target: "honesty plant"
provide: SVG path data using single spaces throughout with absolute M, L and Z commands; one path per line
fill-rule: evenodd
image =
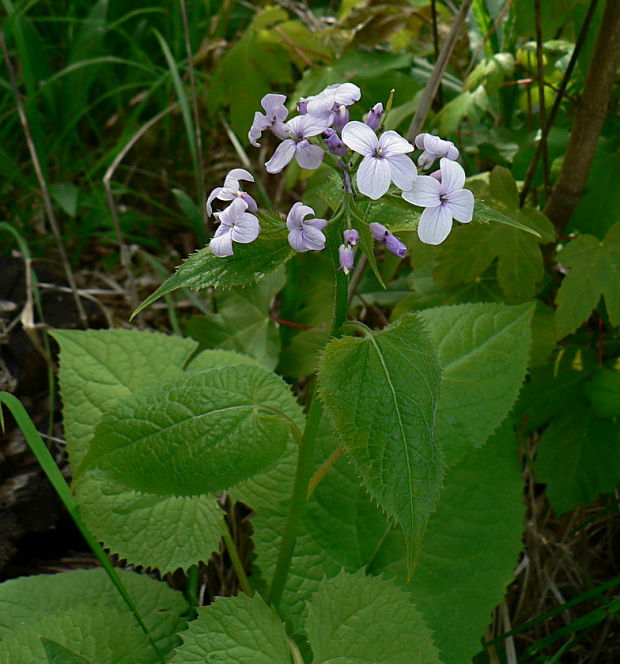
M 132 662 L 186 664 L 199 661 L 280 664 L 339 661 L 385 664 L 462 664 L 476 653 L 490 614 L 511 578 L 522 515 L 520 473 L 509 425 L 500 428 L 519 392 L 528 364 L 532 306 L 476 303 L 399 313 L 379 331 L 347 318 L 366 264 L 383 284 L 373 242 L 402 260 L 408 256 L 405 234 L 416 230 L 423 243 L 438 244 L 446 238 L 454 221 L 472 222 L 475 204 L 453 143 L 422 133 L 412 144 L 394 130 L 385 130 L 391 103 L 376 102 L 364 116 L 354 106 L 362 97 L 358 85 L 342 82 L 290 105 L 300 113 L 290 118 L 284 94 L 266 94 L 247 134 L 252 146 L 268 131 L 280 141 L 264 170 L 274 176 L 295 159 L 303 169 L 332 169 L 321 196 L 332 212 L 325 219 L 304 201 L 295 201 L 286 216 L 260 209 L 250 192 L 255 175 L 235 167 L 207 197 L 207 211 L 219 223 L 208 246 L 193 254 L 138 310 L 177 288 L 214 288 L 218 309 L 187 323 L 195 339 L 129 330 L 54 331 L 60 350 L 60 386 L 74 494 L 68 492 L 42 441 L 33 442 L 69 508 L 121 595 L 102 592 L 99 571 L 68 576 L 66 595 L 80 601 L 76 610 L 49 579 L 10 582 L 0 587 L 0 641 L 5 628 L 16 632 L 2 641 L 0 662 Z M 220 549 L 223 539 L 242 594 L 197 608 L 199 565 Z M 252 508 L 254 559 L 249 577 L 224 511 L 223 494 Z M 114 571 L 97 541 L 131 565 L 157 569 L 161 575 L 181 569 L 187 573 L 187 599 L 149 579 Z M 439 172 L 419 176 L 411 155 L 418 147 L 421 171 L 440 158 Z M 468 524 L 475 536 L 461 546 L 463 523 L 484 512 L 485 520 Z M 494 476 L 490 498 L 478 478 Z M 451 616 L 457 606 L 468 614 L 467 624 Z M 119 633 L 128 647 L 107 648 Z M 510 528 L 488 529 L 489 520 L 508 524 Z M 271 371 L 276 364 L 290 382 Z M 524 227 L 499 214 L 509 226 Z M 198 615 L 185 632 L 186 619 Z

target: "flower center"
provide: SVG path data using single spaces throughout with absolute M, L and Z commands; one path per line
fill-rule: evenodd
M 375 157 L 382 158 L 383 156 L 383 151 L 382 149 L 377 147 L 375 150 L 374 155 Z

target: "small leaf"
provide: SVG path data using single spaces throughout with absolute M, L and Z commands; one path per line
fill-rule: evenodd
M 189 629 L 182 633 L 183 645 L 178 648 L 170 664 L 195 664 L 199 662 L 208 662 L 214 664 L 291 664 L 284 625 L 274 611 L 267 606 L 258 594 L 251 598 L 244 594 L 234 597 L 219 597 L 210 606 L 198 608 L 198 618 L 191 623 Z
M 203 248 L 186 259 L 168 279 L 135 310 L 132 317 L 164 295 L 183 287 L 199 290 L 209 287 L 229 289 L 235 286 L 244 286 L 258 282 L 264 275 L 273 271 L 291 258 L 294 253 L 287 241 L 287 232 L 280 222 L 279 227 L 265 228 L 255 241 L 249 244 L 234 244 L 234 256 L 220 258 L 213 255 L 209 247 Z M 261 214 L 261 223 L 265 217 Z
M 47 655 L 48 664 L 93 664 L 93 663 L 74 653 L 55 641 L 47 639 L 42 637 L 41 640 L 45 649 L 46 657 Z
M 483 223 L 497 222 L 528 233 L 538 238 L 542 238 L 541 234 L 536 230 L 499 211 L 494 209 L 481 200 L 476 198 L 473 216 L 474 220 Z
M 341 661 L 350 664 L 409 664 L 414 661 L 418 664 L 440 664 L 437 650 L 433 643 L 431 634 L 408 594 L 389 581 L 379 578 L 366 576 L 362 570 L 354 574 L 341 573 L 334 578 L 324 580 L 309 604 L 306 625 L 316 664 Z
M 390 517 L 398 521 L 406 532 L 409 572 L 413 569 L 427 518 L 439 493 L 443 471 L 443 460 L 435 440 L 434 421 L 440 378 L 440 369 L 434 348 L 427 336 L 419 319 L 412 315 L 405 315 L 394 324 L 377 333 L 364 330 L 365 338 L 347 337 L 329 342 L 322 356 L 319 373 L 319 393 L 334 423 L 335 428 L 371 496 Z

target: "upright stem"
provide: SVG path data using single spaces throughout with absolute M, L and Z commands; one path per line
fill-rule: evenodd
M 222 535 L 234 570 L 241 588 L 250 598 L 254 595 L 248 579 L 235 542 L 228 525 L 224 519 L 222 530 Z

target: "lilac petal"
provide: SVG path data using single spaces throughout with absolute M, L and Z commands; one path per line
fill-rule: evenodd
M 305 227 L 313 227 L 317 229 L 324 229 L 327 224 L 327 220 L 318 218 L 314 218 L 310 219 L 306 219 L 303 223 Z
M 220 224 L 227 226 L 233 226 L 241 215 L 247 210 L 247 204 L 242 198 L 235 198 L 231 204 L 221 212 L 219 214 Z
M 322 115 L 331 110 L 335 102 L 334 95 L 330 92 L 324 92 L 306 99 L 306 110 L 308 115 Z
M 215 187 L 209 195 L 206 203 L 206 207 L 208 215 L 211 216 L 213 212 L 211 203 L 212 203 L 214 199 L 218 198 L 218 196 L 222 190 L 222 187 Z
M 239 180 L 254 182 L 254 177 L 246 170 L 241 168 L 237 168 L 230 171 L 225 178 L 224 183 L 224 187 L 236 190 L 240 189 Z
M 455 160 L 458 159 L 459 155 L 460 154 L 458 149 L 450 142 L 449 141 L 450 145 L 447 151 L 446 157 L 451 160 Z
M 418 157 L 418 168 L 425 169 L 430 168 L 435 161 L 439 156 L 426 150 Z
M 324 154 L 323 150 L 318 146 L 311 144 L 307 140 L 303 140 L 296 145 L 295 156 L 298 163 L 302 168 L 309 170 L 315 170 L 320 166 L 323 160 Z
M 273 94 L 271 93 L 264 96 L 261 101 L 261 105 L 269 118 L 278 119 L 282 121 L 287 117 L 288 111 L 285 106 L 286 96 L 281 94 Z
M 361 95 L 361 91 L 359 87 L 352 83 L 345 83 L 341 84 L 334 84 L 327 89 L 333 89 L 334 103 L 341 105 L 349 106 L 360 100 Z
M 407 201 L 415 205 L 426 207 L 434 207 L 440 204 L 440 184 L 435 178 L 428 176 L 418 176 L 415 180 L 411 190 L 403 192 L 402 197 Z
M 248 133 L 248 139 L 251 145 L 255 147 L 260 147 L 258 140 L 261 136 L 263 131 L 267 130 L 271 126 L 271 121 L 263 114 L 257 111 L 254 116 L 254 120 Z
M 362 161 L 358 169 L 356 179 L 359 191 L 375 201 L 385 194 L 388 190 L 391 179 L 391 168 L 388 160 L 381 158 L 366 156 Z
M 386 237 L 390 232 L 386 227 L 381 224 L 377 222 L 371 222 L 368 226 L 374 239 L 378 241 L 384 242 Z
M 233 255 L 232 234 L 231 228 L 229 230 L 213 237 L 210 242 L 210 247 L 213 254 L 218 257 L 224 257 Z
M 322 231 L 317 228 L 306 226 L 302 232 L 303 241 L 306 248 L 309 250 L 319 251 L 324 249 L 326 239 Z
M 474 198 L 473 194 L 470 190 L 464 189 L 451 192 L 446 195 L 446 203 L 453 218 L 462 223 L 468 223 L 473 219 Z
M 392 253 L 400 258 L 405 258 L 407 254 L 407 248 L 405 244 L 391 233 L 389 233 L 386 237 L 384 242 L 386 249 Z
M 286 224 L 288 229 L 292 231 L 301 228 L 303 224 L 304 217 L 314 213 L 314 210 L 309 206 L 305 205 L 301 202 L 296 202 L 291 208 L 287 216 Z
M 274 174 L 281 172 L 289 163 L 295 154 L 296 143 L 291 139 L 286 139 L 278 146 L 273 156 L 265 165 L 267 172 Z
M 260 226 L 258 220 L 254 215 L 247 213 L 243 213 L 237 221 L 231 231 L 231 237 L 236 242 L 246 244 L 254 241 L 257 237 L 260 231 Z
M 364 123 L 357 121 L 351 121 L 342 129 L 342 141 L 350 148 L 356 152 L 367 157 L 374 155 L 379 143 L 379 141 L 374 131 Z
M 416 178 L 417 174 L 417 170 L 411 158 L 403 154 L 398 155 L 393 155 L 387 158 L 391 168 L 391 179 L 398 188 L 407 191 L 411 189 Z
M 441 184 L 441 193 L 444 194 L 462 189 L 465 182 L 465 172 L 459 163 L 443 157 L 440 161 L 440 169 L 442 177 Z
M 217 197 L 219 200 L 226 201 L 230 201 L 234 200 L 237 196 L 238 192 L 238 187 L 237 189 L 222 187 L 220 192 Z
M 429 207 L 424 210 L 420 218 L 418 229 L 418 235 L 421 241 L 426 244 L 437 245 L 441 243 L 446 239 L 450 232 L 452 227 L 452 218 L 450 212 L 449 207 L 445 205 L 438 205 L 435 207 Z
M 354 255 L 354 251 L 351 245 L 347 244 L 343 244 L 339 246 L 339 266 L 346 276 L 353 268 Z
M 253 213 L 257 211 L 257 205 L 255 200 L 250 195 L 245 192 L 239 192 L 240 197 L 246 202 L 247 206 L 247 210 Z
M 298 228 L 289 232 L 288 237 L 288 241 L 290 245 L 295 251 L 300 252 L 305 252 L 309 249 L 306 245 L 304 237 L 304 231 Z
M 376 131 L 380 125 L 382 117 L 384 113 L 383 105 L 380 101 L 372 107 L 364 119 L 364 123 L 368 125 L 373 131 Z
M 388 157 L 399 154 L 411 152 L 414 150 L 414 146 L 410 144 L 407 140 L 394 131 L 390 130 L 383 133 L 379 139 L 378 146 L 383 156 Z
M 415 139 L 415 146 L 419 149 L 424 149 L 424 145 L 425 137 L 429 135 L 428 133 L 422 133 L 418 135 L 417 135 Z
M 331 114 L 327 114 L 323 116 L 317 117 L 309 115 L 302 115 L 294 117 L 284 125 L 290 133 L 299 139 L 311 137 L 320 134 L 327 129 L 330 123 Z

